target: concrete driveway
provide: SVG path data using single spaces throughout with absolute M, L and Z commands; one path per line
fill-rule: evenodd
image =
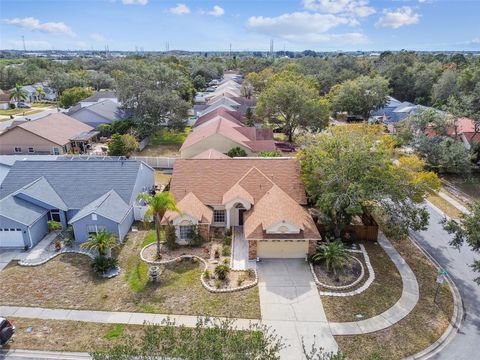
M 301 259 L 276 259 L 274 260 L 264 260 L 256 264 L 259 277 L 259 288 L 262 322 L 267 325 L 272 327 L 278 335 L 282 336 L 287 347 L 281 354 L 281 359 L 303 359 L 302 338 L 308 350 L 314 342 L 328 351 L 337 351 L 337 345 L 330 330 L 317 288 L 314 282 L 307 262 Z
M 2 271 L 11 261 L 16 260 L 21 260 L 25 258 L 27 254 L 27 253 L 21 250 L 1 250 L 0 248 L 0 271 Z

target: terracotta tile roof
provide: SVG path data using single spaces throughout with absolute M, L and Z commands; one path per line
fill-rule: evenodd
M 167 222 L 172 220 L 179 216 L 186 214 L 196 219 L 201 223 L 211 223 L 213 218 L 213 209 L 206 206 L 190 191 L 186 196 L 177 203 L 177 207 L 181 212 L 181 214 L 171 211 L 167 211 L 162 220 L 162 224 L 166 224 Z
M 254 152 L 261 151 L 272 151 L 276 148 L 273 139 L 273 132 L 271 132 L 272 138 L 268 140 L 264 139 L 263 138 L 257 141 L 256 136 L 258 129 L 253 128 L 249 131 L 244 127 L 237 126 L 232 121 L 221 118 L 218 118 L 205 126 L 194 130 L 187 137 L 180 150 L 183 150 L 215 134 L 219 134 L 229 139 L 238 144 L 250 149 Z M 265 136 L 268 132 L 260 131 L 259 134 Z
M 232 120 L 234 123 L 236 119 L 237 121 L 243 123 L 243 119 L 244 117 L 242 113 L 238 111 L 232 111 L 222 107 L 215 109 L 215 110 L 204 115 L 199 117 L 196 122 L 194 126 L 197 126 L 206 122 L 218 116 L 222 116 L 224 118 L 228 120 Z
M 243 199 L 247 201 L 252 205 L 255 203 L 253 198 L 251 194 L 246 191 L 242 186 L 237 183 L 237 184 L 233 185 L 228 191 L 224 193 L 222 200 L 222 204 L 224 205 L 233 200 L 239 198 Z
M 320 235 L 310 214 L 300 205 L 279 187 L 277 185 L 273 185 L 246 215 L 244 226 L 245 235 L 247 239 L 262 239 L 270 237 L 277 239 L 279 234 L 266 234 L 266 230 L 277 223 L 284 221 L 297 227 L 301 230 L 300 234 L 283 234 L 290 238 L 320 239 Z
M 194 126 L 194 130 L 199 126 L 215 120 L 222 119 L 230 121 L 235 125 L 238 126 L 244 126 L 243 122 L 228 114 L 224 115 L 215 115 L 216 111 L 207 114 L 201 117 L 195 122 Z M 224 108 L 220 108 L 216 110 L 220 110 L 229 111 Z
M 36 120 L 24 122 L 17 125 L 17 126 L 46 139 L 62 146 L 69 143 L 72 138 L 81 133 L 85 133 L 94 130 L 94 128 L 79 121 L 71 117 L 61 113 L 53 113 Z
M 10 93 L 8 91 L 4 91 L 0 89 L 0 102 L 10 102 Z
M 229 156 L 218 151 L 214 149 L 208 149 L 193 157 L 193 159 L 230 159 L 230 157 Z
M 279 187 L 298 203 L 305 206 L 307 202 L 305 191 L 300 179 L 300 172 L 298 160 L 291 158 L 265 159 L 260 158 L 237 158 L 233 159 L 179 159 L 175 162 L 170 186 L 170 190 L 178 202 L 186 196 L 189 192 L 193 192 L 204 205 L 222 205 L 223 195 L 237 183 L 247 191 L 253 198 L 255 203 L 275 184 Z

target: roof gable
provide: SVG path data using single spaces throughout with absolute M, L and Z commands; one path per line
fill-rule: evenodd
M 42 176 L 33 182 L 25 186 L 16 192 L 15 195 L 24 195 L 33 199 L 35 199 L 41 202 L 64 211 L 68 210 L 67 206 L 48 181 Z
M 68 223 L 73 223 L 91 214 L 96 214 L 111 220 L 117 223 L 120 223 L 126 215 L 130 209 L 130 206 L 126 204 L 124 200 L 113 190 L 111 190 L 105 194 L 97 199 L 88 204 L 77 213 Z

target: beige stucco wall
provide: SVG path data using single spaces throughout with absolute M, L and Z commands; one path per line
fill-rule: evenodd
M 210 149 L 214 149 L 223 153 L 227 152 L 231 149 L 235 147 L 241 147 L 246 151 L 248 156 L 252 156 L 253 154 L 249 149 L 236 143 L 220 134 L 216 134 L 204 139 L 189 147 L 181 151 L 181 158 L 190 158 L 195 156 L 206 150 Z
M 61 155 L 63 152 L 63 148 L 59 145 L 25 130 L 20 127 L 16 127 L 0 135 L 0 154 L 4 155 L 19 154 L 29 154 L 28 149 L 29 147 L 33 147 L 35 152 L 33 154 L 37 153 L 46 154 L 53 154 L 53 147 L 58 147 Z M 21 152 L 15 154 L 15 147 L 21 147 Z

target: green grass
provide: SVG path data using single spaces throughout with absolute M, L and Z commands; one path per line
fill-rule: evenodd
M 40 108 L 50 107 L 56 104 L 52 103 L 38 102 L 33 102 L 32 105 L 32 107 L 42 107 Z
M 136 293 L 142 292 L 145 288 L 147 284 L 148 280 L 148 266 L 144 261 L 138 260 L 136 264 L 133 265 L 127 273 L 128 285 L 131 290 Z
M 24 115 L 29 115 L 37 113 L 44 111 L 39 109 L 35 110 L 23 109 L 17 109 L 19 108 L 15 109 L 0 110 L 0 116 L 2 115 L 6 116 L 13 115 L 23 115 L 23 113 L 25 113 Z
M 125 329 L 125 325 L 121 324 L 116 324 L 110 329 L 106 332 L 104 337 L 109 340 L 112 340 L 117 338 L 123 335 Z
M 145 238 L 142 244 L 142 248 L 146 246 L 155 242 L 156 242 L 156 234 L 155 230 L 151 230 Z M 161 238 L 165 237 L 164 236 L 164 232 L 162 229 L 161 234 Z
M 175 131 L 171 131 L 167 129 L 160 129 L 154 134 L 150 137 L 149 146 L 165 145 L 169 145 L 182 144 L 185 140 L 189 133 L 190 133 L 191 129 L 190 127 L 186 127 L 184 131 L 182 132 Z

